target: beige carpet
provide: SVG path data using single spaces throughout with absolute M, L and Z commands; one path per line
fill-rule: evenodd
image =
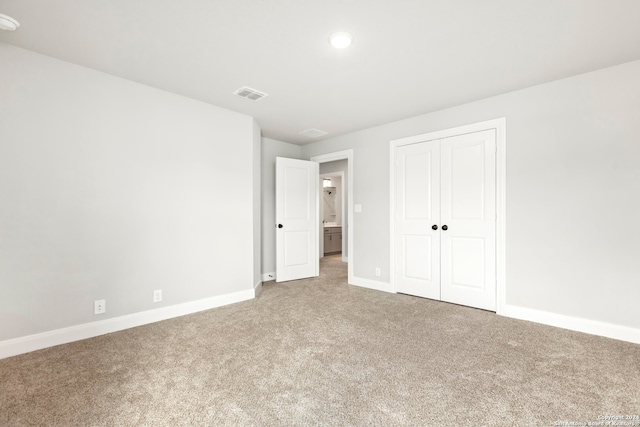
M 0 426 L 83 426 L 296 426 L 319 425 L 352 426 L 553 426 L 561 422 L 596 422 L 601 415 L 640 414 L 640 346 L 501 317 L 483 311 L 402 295 L 394 295 L 346 285 L 346 265 L 333 256 L 322 263 L 322 277 L 280 284 L 269 282 L 255 300 L 6 359 L 0 361 Z

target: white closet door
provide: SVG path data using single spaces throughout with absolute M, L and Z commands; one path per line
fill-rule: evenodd
M 440 300 L 440 149 L 439 140 L 397 147 L 396 155 L 396 205 L 394 241 L 395 249 L 395 280 L 397 292 Z M 439 228 L 433 231 L 433 225 Z
M 441 256 L 441 300 L 494 311 L 496 307 L 496 168 L 495 164 L 496 136 L 495 130 L 487 130 L 448 138 L 441 140 Z

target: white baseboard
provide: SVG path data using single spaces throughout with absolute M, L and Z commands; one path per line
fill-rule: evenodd
M 348 263 L 348 257 L 344 255 L 342 257 L 342 262 L 347 263 Z
M 255 297 L 255 289 L 246 290 L 189 302 L 131 314 L 127 315 L 36 334 L 8 340 L 0 341 L 0 359 L 25 353 L 49 347 L 72 342 L 122 330 L 189 314 L 251 299 Z
M 381 282 L 363 278 L 359 277 L 353 276 L 350 284 L 357 286 L 376 290 L 391 293 L 396 293 L 392 289 L 391 284 L 387 282 Z
M 630 342 L 640 344 L 640 329 L 581 318 L 569 316 L 548 312 L 517 306 L 505 304 L 502 315 L 508 317 L 535 322 L 566 329 L 621 340 Z
M 262 291 L 262 281 L 258 281 L 254 286 L 254 298 L 258 296 Z
M 274 281 L 276 276 L 275 272 L 271 272 L 267 273 L 263 273 L 262 276 L 262 282 L 273 281 Z

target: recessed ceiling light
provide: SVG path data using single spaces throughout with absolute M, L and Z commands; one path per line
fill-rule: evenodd
M 20 25 L 18 21 L 6 15 L 0 14 L 0 29 L 2 30 L 13 31 L 17 29 Z
M 350 33 L 344 32 L 336 32 L 329 37 L 329 41 L 332 46 L 337 49 L 343 49 L 349 47 L 352 43 L 353 37 Z

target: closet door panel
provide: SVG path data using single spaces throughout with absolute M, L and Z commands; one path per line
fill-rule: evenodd
M 496 310 L 496 277 L 495 206 L 496 188 L 495 165 L 495 148 L 496 140 L 495 129 L 443 139 L 441 143 L 441 219 L 443 227 L 441 233 L 441 296 L 444 301 L 490 310 Z
M 395 280 L 397 292 L 435 299 L 440 299 L 440 237 L 439 230 L 433 230 L 431 226 L 440 224 L 440 147 L 438 141 L 432 141 L 398 147 L 396 152 L 395 231 L 394 235 L 395 257 Z

